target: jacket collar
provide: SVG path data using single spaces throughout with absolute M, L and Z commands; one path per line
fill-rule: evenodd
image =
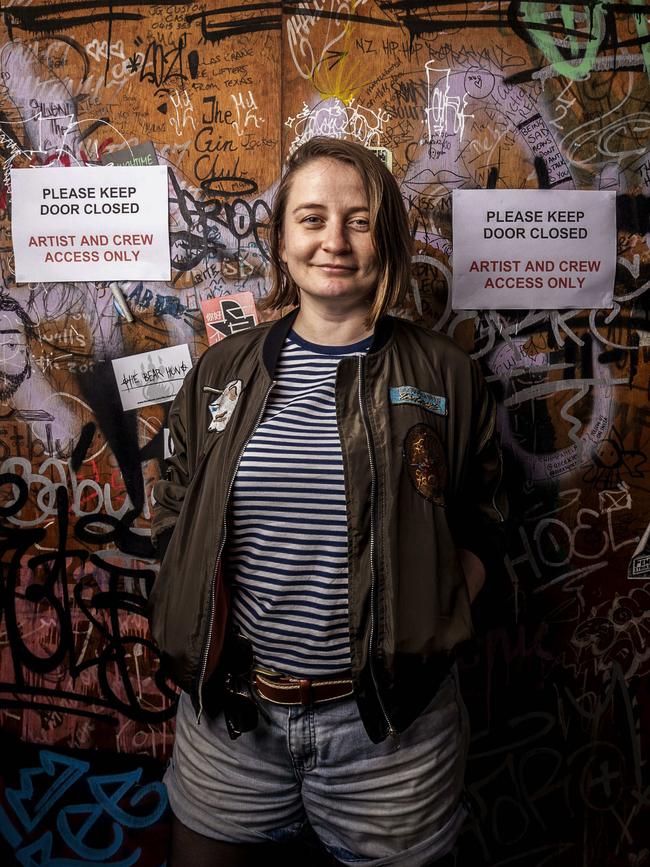
M 296 307 L 287 314 L 275 322 L 270 329 L 264 341 L 262 352 L 264 364 L 271 378 L 274 374 L 280 352 L 298 314 L 300 308 Z M 375 353 L 384 347 L 392 335 L 394 326 L 394 318 L 390 316 L 384 316 L 377 323 L 369 353 Z
M 266 336 L 262 351 L 262 356 L 264 364 L 271 378 L 273 378 L 279 355 L 283 345 L 299 312 L 300 307 L 296 307 L 280 319 L 275 321 Z
M 392 336 L 395 323 L 395 318 L 387 315 L 380 318 L 376 324 L 372 343 L 368 353 L 375 353 L 382 349 L 388 342 Z

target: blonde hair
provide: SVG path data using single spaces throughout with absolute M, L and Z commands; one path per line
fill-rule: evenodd
M 387 167 L 375 154 L 358 143 L 327 137 L 315 137 L 297 149 L 287 162 L 287 167 L 276 192 L 268 225 L 271 271 L 271 288 L 268 294 L 260 303 L 260 308 L 276 310 L 299 303 L 299 288 L 293 280 L 280 256 L 280 245 L 288 197 L 295 173 L 316 159 L 333 159 L 352 165 L 360 175 L 368 202 L 370 226 L 375 252 L 377 256 L 379 276 L 367 320 L 371 327 L 391 308 L 399 305 L 410 286 L 412 242 L 406 211 L 397 182 Z

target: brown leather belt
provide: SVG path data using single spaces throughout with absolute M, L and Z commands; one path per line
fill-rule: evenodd
M 336 678 L 323 678 L 311 680 L 304 678 L 300 679 L 282 675 L 272 676 L 265 673 L 253 671 L 253 684 L 261 697 L 272 703 L 284 705 L 296 705 L 307 706 L 323 702 L 331 701 L 349 696 L 353 693 L 353 683 L 347 672 Z

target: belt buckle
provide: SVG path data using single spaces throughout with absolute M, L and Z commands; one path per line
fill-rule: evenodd
M 298 706 L 307 707 L 313 704 L 312 680 L 307 678 L 297 678 L 291 675 L 278 674 L 275 677 L 271 675 L 264 675 L 271 682 L 275 680 L 277 687 L 281 687 L 289 689 L 298 690 L 298 701 L 287 702 L 287 706 Z
M 298 678 L 291 675 L 282 674 L 259 668 L 256 668 L 254 672 L 255 677 L 259 677 L 263 686 L 267 685 L 275 690 L 291 692 L 297 699 L 281 701 L 265 696 L 263 689 L 257 688 L 262 697 L 273 703 L 291 706 L 311 707 L 321 703 L 344 697 L 352 693 L 351 688 L 348 692 L 344 692 L 339 696 L 329 696 L 317 699 L 314 685 L 317 681 L 319 686 L 326 686 L 322 679 Z
M 312 703 L 312 680 L 305 678 L 303 678 L 296 681 L 299 688 L 300 702 L 301 706 L 310 706 Z
M 274 704 L 285 705 L 289 706 L 298 704 L 301 702 L 287 701 L 281 701 L 266 695 L 264 691 L 266 687 L 278 690 L 286 690 L 291 689 L 298 684 L 297 679 L 291 677 L 280 673 L 260 668 L 256 668 L 253 672 L 253 679 L 252 684 L 262 698 Z

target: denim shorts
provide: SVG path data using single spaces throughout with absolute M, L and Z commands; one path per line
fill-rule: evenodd
M 164 778 L 173 812 L 188 829 L 231 844 L 285 841 L 302 834 L 308 823 L 330 853 L 343 864 L 420 867 L 431 864 L 452 848 L 466 814 L 461 799 L 468 741 L 467 713 L 452 672 L 421 716 L 397 739 L 390 738 L 379 744 L 372 743 L 365 732 L 353 697 L 307 707 L 281 706 L 263 700 L 258 727 L 233 741 L 229 738 L 222 714 L 197 724 L 191 700 L 183 693 L 179 705 L 173 756 Z

